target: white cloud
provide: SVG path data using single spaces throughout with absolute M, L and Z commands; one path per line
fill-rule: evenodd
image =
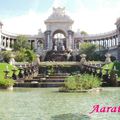
M 84 4 L 79 0 L 74 0 L 76 7 L 74 12 L 71 12 L 67 11 L 67 12 L 71 17 L 74 21 L 73 30 L 78 30 L 76 29 L 84 30 L 89 33 L 98 33 L 110 31 L 116 28 L 117 27 L 113 24 L 116 22 L 116 18 L 119 17 L 120 10 L 119 6 L 120 2 L 113 7 L 108 7 L 104 6 L 101 8 L 102 7 L 98 7 L 98 9 L 94 10 L 89 10 L 91 9 L 87 8 L 85 4 Z M 46 12 L 42 13 L 37 13 L 36 11 L 30 10 L 25 14 L 21 16 L 11 17 L 12 18 L 3 19 L 4 27 L 5 30 L 10 32 L 24 34 L 37 34 L 39 28 L 40 30 L 40 27 L 43 32 L 45 29 L 44 20 L 50 15 L 52 11 L 52 7 L 59 6 L 67 6 L 67 3 L 70 1 L 68 0 L 54 0 L 53 4 L 52 5 Z M 103 3 L 104 0 L 102 0 Z M 108 5 L 108 3 L 105 4 Z M 69 9 L 67 7 L 65 8 Z
M 44 22 L 45 15 L 43 14 L 39 14 L 33 11 L 30 11 L 24 15 L 10 18 L 8 19 L 6 19 L 2 22 L 4 22 L 4 29 L 8 31 L 15 32 L 13 33 L 28 34 L 37 34 L 39 28 L 43 28 L 44 31 L 45 29 L 45 27 L 43 22 Z
M 73 27 L 75 29 L 79 28 L 80 30 L 84 30 L 89 33 L 92 34 L 104 32 L 110 31 L 116 29 L 116 26 L 114 24 L 116 21 L 117 17 L 119 17 L 120 10 L 119 5 L 114 6 L 114 8 L 112 7 L 106 7 L 106 6 L 101 8 L 100 6 L 99 8 L 95 10 L 91 10 L 89 9 L 84 5 L 78 0 L 75 0 L 80 2 L 77 3 L 81 6 L 76 9 L 76 13 L 73 13 L 72 15 L 73 19 L 74 17 L 75 23 Z

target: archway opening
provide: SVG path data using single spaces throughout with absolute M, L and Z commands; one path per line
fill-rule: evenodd
M 53 50 L 58 51 L 65 51 L 66 49 L 66 36 L 64 32 L 60 30 L 58 30 L 54 32 L 53 35 Z

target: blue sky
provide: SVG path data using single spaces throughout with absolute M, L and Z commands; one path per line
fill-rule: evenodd
M 62 7 L 66 7 L 66 14 L 68 14 L 74 21 L 73 30 L 78 30 L 76 29 L 84 30 L 89 33 L 91 34 L 105 32 L 109 31 L 114 30 L 116 26 L 114 24 L 117 18 L 120 17 L 120 0 L 0 0 L 0 21 L 2 21 L 4 25 L 3 29 L 6 31 L 15 33 L 36 34 L 37 34 L 37 30 L 41 28 L 44 32 L 45 28 L 44 21 L 52 12 L 52 7 L 56 7 L 60 6 Z

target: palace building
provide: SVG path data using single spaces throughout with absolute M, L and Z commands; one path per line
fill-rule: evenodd
M 48 51 L 54 51 L 57 55 L 58 53 L 58 57 L 64 53 L 72 52 L 73 55 L 76 55 L 78 52 L 79 47 L 80 43 L 84 42 L 88 42 L 99 45 L 99 50 L 101 50 L 103 46 L 104 49 L 109 49 L 113 55 L 117 57 L 118 60 L 119 56 L 119 52 L 120 30 L 120 19 L 117 20 L 115 24 L 116 24 L 116 29 L 112 31 L 106 33 L 100 34 L 91 35 L 87 34 L 86 35 L 82 34 L 80 34 L 80 31 L 76 32 L 75 33 L 72 29 L 72 26 L 74 22 L 69 16 L 65 14 L 65 8 L 57 7 L 59 8 L 53 8 L 53 12 L 44 22 L 46 26 L 46 30 L 45 32 L 41 32 L 41 30 L 39 30 L 37 35 L 26 35 L 29 41 L 36 52 L 38 54 L 43 57 L 44 59 Z M 10 50 L 14 49 L 12 47 L 14 43 L 16 40 L 17 34 L 13 34 L 5 32 L 2 29 L 3 25 L 0 21 L 0 50 L 4 49 L 5 50 Z M 117 53 L 116 51 L 117 48 Z

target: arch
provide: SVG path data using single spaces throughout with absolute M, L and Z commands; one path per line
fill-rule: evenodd
M 66 48 L 66 35 L 64 31 L 59 29 L 55 31 L 54 31 L 52 36 L 53 42 L 53 50 L 58 51 L 64 51 Z
M 66 33 L 62 30 L 59 29 L 54 31 L 52 36 L 54 37 L 55 34 L 60 33 L 64 35 L 66 38 Z

